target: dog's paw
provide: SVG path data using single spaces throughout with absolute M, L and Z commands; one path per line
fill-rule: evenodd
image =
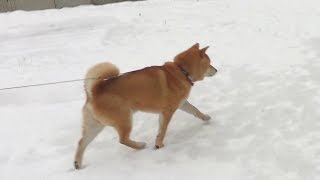
M 81 168 L 81 164 L 79 162 L 75 161 L 74 162 L 74 168 L 78 170 Z
M 137 142 L 137 146 L 139 150 L 146 148 L 146 143 L 144 142 Z
M 161 144 L 157 144 L 155 145 L 155 149 L 159 149 L 164 147 L 164 144 L 162 142 Z
M 200 118 L 204 121 L 209 121 L 211 118 L 209 115 L 205 114 L 203 114 Z

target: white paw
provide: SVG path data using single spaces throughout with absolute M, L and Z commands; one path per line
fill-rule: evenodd
M 205 121 L 208 121 L 212 118 L 208 115 L 204 114 L 202 118 L 201 119 Z
M 144 142 L 136 142 L 137 148 L 138 149 L 140 150 L 145 148 L 146 147 L 146 143 Z
M 164 147 L 164 144 L 162 142 L 161 144 L 157 144 L 155 145 L 155 149 L 159 149 Z

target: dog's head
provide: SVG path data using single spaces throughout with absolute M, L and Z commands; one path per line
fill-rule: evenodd
M 174 58 L 174 62 L 179 66 L 189 73 L 190 76 L 193 82 L 197 81 L 202 80 L 206 77 L 210 77 L 216 74 L 217 73 L 217 69 L 216 69 L 211 65 L 211 61 L 209 57 L 206 53 L 206 51 L 209 47 L 208 45 L 207 47 L 200 49 L 199 47 L 199 43 L 197 43 L 185 51 L 179 54 Z

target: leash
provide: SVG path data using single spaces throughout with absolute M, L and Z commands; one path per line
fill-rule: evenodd
M 0 88 L 0 91 L 8 90 L 17 89 L 26 88 L 33 87 L 44 86 L 58 84 L 68 83 L 80 81 L 91 80 L 97 80 L 101 78 L 84 78 L 82 79 L 77 79 L 62 81 L 50 82 L 46 83 L 34 84 L 19 86 L 8 87 L 4 88 Z M 108 79 L 104 79 L 102 80 L 106 80 Z
M 101 79 L 100 77 L 94 78 L 87 78 L 77 79 L 61 81 L 50 82 L 46 83 L 32 84 L 20 86 L 16 86 L 10 87 L 0 88 L 0 91 L 11 90 L 15 89 L 19 89 L 33 87 L 46 86 L 50 85 L 61 84 L 75 82 L 89 80 L 101 80 L 105 81 L 122 75 L 127 73 L 120 73 L 120 74 L 114 77 L 110 77 L 107 79 Z M 187 81 L 193 86 L 194 84 L 191 79 L 189 73 L 182 68 L 181 66 L 177 65 L 181 71 L 186 77 Z

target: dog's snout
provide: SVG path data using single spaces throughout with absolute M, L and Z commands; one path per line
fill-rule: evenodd
M 210 77 L 215 75 L 217 73 L 217 69 L 212 66 L 210 66 L 210 67 L 206 73 L 206 77 Z
M 213 74 L 216 74 L 218 71 L 216 68 L 212 66 L 211 70 Z
M 218 71 L 215 67 L 214 69 L 216 74 Z

